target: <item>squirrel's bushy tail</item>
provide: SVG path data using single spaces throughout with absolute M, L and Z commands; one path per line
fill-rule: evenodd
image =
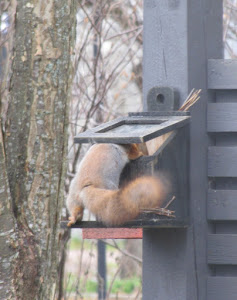
M 145 176 L 136 179 L 120 190 L 110 190 L 102 189 L 91 186 L 85 189 L 84 193 L 87 194 L 86 198 L 90 200 L 86 203 L 87 208 L 101 220 L 105 225 L 120 225 L 128 221 L 136 218 L 142 210 L 158 207 L 161 207 L 165 200 L 168 192 L 168 184 L 159 178 L 149 176 Z

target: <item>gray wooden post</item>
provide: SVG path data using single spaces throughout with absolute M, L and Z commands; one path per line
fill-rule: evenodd
M 181 105 L 192 88 L 202 88 L 202 94 L 201 100 L 192 110 L 192 119 L 190 137 L 191 148 L 190 169 L 190 225 L 188 229 L 145 229 L 143 241 L 143 300 L 206 300 L 208 275 L 211 275 L 212 271 L 207 262 L 207 236 L 211 229 L 208 225 L 206 207 L 207 190 L 208 186 L 207 159 L 207 146 L 213 142 L 207 137 L 206 120 L 207 103 L 213 101 L 214 93 L 207 88 L 207 62 L 209 58 L 221 58 L 222 54 L 222 0 L 144 0 L 144 59 L 143 63 L 144 81 L 144 109 L 147 110 L 146 99 L 149 89 L 155 86 L 170 86 L 178 90 Z M 216 298 L 208 298 L 208 300 L 213 300 Z
M 105 243 L 101 240 L 98 240 L 97 248 L 98 252 L 98 293 L 98 300 L 102 300 L 106 299 L 106 284 L 107 282 L 106 277 L 107 279 L 106 272 L 106 247 Z

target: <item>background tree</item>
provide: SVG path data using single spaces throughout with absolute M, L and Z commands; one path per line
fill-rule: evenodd
M 47 0 L 14 0 L 1 2 L 1 45 L 7 48 L 7 57 L 1 50 L 1 97 L 0 101 L 1 109 L 0 138 L 0 251 L 1 255 L 0 274 L 0 299 L 53 299 L 58 290 L 58 280 L 60 234 L 59 226 L 64 193 L 64 178 L 66 162 L 67 144 L 68 103 L 71 72 L 71 56 L 73 52 L 74 37 L 73 30 L 75 22 L 75 4 L 73 0 Z
M 228 58 L 233 59 L 237 58 L 237 38 L 236 40 L 237 34 L 237 1 L 235 0 L 223 0 L 223 30 L 224 51 L 224 54 L 225 58 L 230 59 Z
M 75 75 L 73 86 L 72 100 L 70 105 L 69 144 L 69 159 L 67 189 L 71 180 L 75 174 L 79 161 L 89 145 L 73 144 L 73 136 L 87 129 L 122 115 L 126 115 L 128 111 L 135 111 L 142 110 L 142 98 L 141 94 L 142 86 L 141 82 L 142 42 L 142 13 L 143 9 L 141 0 L 118 1 L 106 0 L 100 0 L 98 1 L 79 1 L 77 19 L 77 30 L 76 53 L 74 63 Z M 65 277 L 65 285 L 70 286 L 68 290 L 76 293 L 79 300 L 84 294 L 87 280 L 94 277 L 94 271 L 93 264 L 89 263 L 91 256 L 86 263 L 88 256 L 82 243 L 82 248 L 77 258 L 69 253 L 70 257 L 75 260 L 74 265 L 79 262 L 79 268 L 76 273 L 71 274 L 67 267 L 67 273 Z M 129 275 L 141 275 L 141 265 L 136 262 L 133 265 L 133 258 L 123 258 L 117 260 L 121 273 L 112 270 L 118 278 L 119 274 L 128 275 L 127 269 L 133 270 Z M 133 249 L 134 255 L 141 255 L 141 244 L 139 241 L 128 241 L 124 244 L 136 244 L 135 248 L 129 245 L 128 247 Z M 92 247 L 95 255 L 96 255 L 95 247 Z M 66 291 L 63 298 L 67 299 Z M 118 255 L 123 256 L 122 252 Z M 111 277 L 109 273 L 109 281 Z

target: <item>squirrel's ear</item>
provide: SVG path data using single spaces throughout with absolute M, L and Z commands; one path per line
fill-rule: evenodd
M 128 157 L 130 160 L 134 160 L 144 155 L 142 151 L 139 148 L 137 144 L 130 144 L 129 146 L 128 153 Z

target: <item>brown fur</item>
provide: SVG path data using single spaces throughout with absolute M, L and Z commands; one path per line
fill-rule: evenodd
M 160 207 L 165 199 L 167 191 L 166 187 L 160 179 L 149 176 L 136 179 L 120 190 L 118 187 L 120 174 L 129 159 L 135 159 L 143 155 L 139 147 L 135 144 L 124 146 L 112 144 L 97 144 L 92 146 L 80 164 L 78 171 L 70 187 L 69 194 L 67 200 L 67 205 L 70 215 L 68 226 L 70 226 L 78 220 L 82 220 L 84 207 L 88 208 L 100 220 L 107 225 L 120 225 L 137 217 L 141 210 L 156 207 Z

